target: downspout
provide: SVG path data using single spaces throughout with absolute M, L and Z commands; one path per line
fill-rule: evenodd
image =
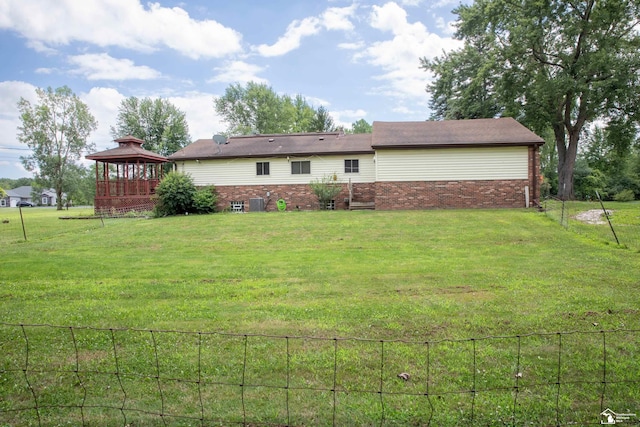
M 534 145 L 532 150 L 533 154 L 532 165 L 533 168 L 532 173 L 533 182 L 532 183 L 532 197 L 533 205 L 539 207 L 538 187 L 537 160 L 538 155 L 539 147 L 540 146 Z

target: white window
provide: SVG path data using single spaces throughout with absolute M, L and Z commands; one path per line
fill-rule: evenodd
M 325 208 L 327 210 L 335 210 L 335 200 L 331 200 L 326 203 Z

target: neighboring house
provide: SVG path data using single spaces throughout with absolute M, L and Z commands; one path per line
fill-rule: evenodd
M 51 206 L 55 206 L 57 199 L 56 193 L 54 189 L 47 189 L 42 191 L 37 199 L 33 200 L 33 188 L 30 186 L 22 186 L 14 189 L 5 190 L 7 197 L 0 199 L 0 207 L 17 207 L 19 202 L 28 202 L 36 204 L 34 205 Z
M 340 209 L 363 205 L 380 209 L 405 209 L 503 207 L 515 208 L 536 205 L 539 200 L 540 175 L 539 148 L 545 141 L 511 118 L 455 121 L 391 122 L 373 122 L 373 134 L 310 133 L 306 134 L 260 135 L 233 137 L 226 140 L 201 139 L 168 157 L 178 171 L 191 175 L 196 186 L 215 185 L 219 195 L 219 207 L 239 211 L 248 211 L 252 203 L 255 210 L 277 210 L 275 200 L 282 199 L 287 203 L 287 209 L 318 209 L 318 203 L 308 184 L 313 180 L 332 174 L 345 185 L 343 191 L 331 206 Z

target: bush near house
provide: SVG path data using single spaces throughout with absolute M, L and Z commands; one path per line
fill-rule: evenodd
M 156 190 L 159 200 L 154 212 L 158 216 L 168 216 L 191 213 L 205 214 L 214 212 L 217 200 L 217 194 L 215 187 L 211 186 L 200 189 L 196 188 L 191 177 L 185 174 L 177 172 L 171 172 L 161 181 Z
M 321 178 L 313 180 L 309 184 L 314 194 L 317 196 L 321 210 L 327 209 L 327 207 L 330 203 L 342 190 L 342 183 L 339 182 L 335 173 L 333 174 L 325 175 Z

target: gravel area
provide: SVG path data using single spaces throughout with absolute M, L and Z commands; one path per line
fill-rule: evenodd
M 603 217 L 604 213 L 601 209 L 594 209 L 588 211 L 582 212 L 576 215 L 576 219 L 582 222 L 589 224 L 605 224 L 607 219 Z M 612 211 L 607 209 L 607 214 L 611 215 Z

